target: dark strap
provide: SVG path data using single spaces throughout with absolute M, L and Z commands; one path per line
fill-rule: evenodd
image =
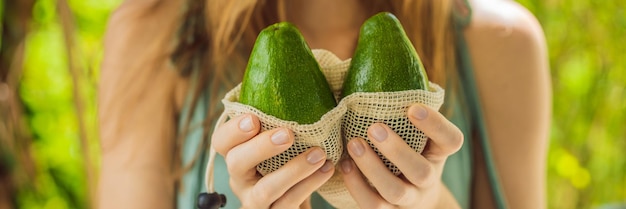
M 495 202 L 497 208 L 502 209 L 508 208 L 505 197 L 502 190 L 492 154 L 485 122 L 479 95 L 473 71 L 471 60 L 465 39 L 462 34 L 463 28 L 469 24 L 469 16 L 462 24 L 457 24 L 456 45 L 457 43 L 457 54 L 459 78 L 461 82 L 461 89 L 467 99 L 468 106 L 472 123 L 471 124 L 472 130 L 476 131 L 477 135 L 484 158 L 488 177 Z M 471 11 L 467 14 L 471 14 Z

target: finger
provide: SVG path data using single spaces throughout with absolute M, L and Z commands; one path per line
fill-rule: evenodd
M 348 151 L 352 159 L 363 174 L 372 184 L 383 198 L 390 203 L 396 205 L 400 205 L 404 204 L 414 197 L 408 191 L 411 186 L 392 173 L 388 169 L 379 157 L 374 151 L 363 139 L 357 138 L 348 141 Z
M 330 161 L 326 161 L 321 168 L 320 168 L 310 176 L 298 183 L 290 189 L 272 205 L 272 208 L 297 208 L 315 191 L 333 176 L 334 170 L 334 164 Z
M 444 159 L 448 156 L 456 152 L 461 148 L 464 139 L 463 134 L 460 130 L 440 113 L 427 106 L 419 104 L 415 104 L 409 108 L 408 113 L 410 121 L 427 136 L 432 140 L 429 143 L 429 149 L 423 153 L 428 159 Z
M 260 128 L 260 123 L 257 117 L 251 114 L 245 114 L 234 118 L 225 123 L 221 126 L 216 129 L 213 134 L 211 138 L 211 142 L 216 151 L 223 156 L 231 149 L 236 146 L 252 138 L 259 132 Z
M 273 203 L 295 185 L 312 174 L 325 164 L 326 157 L 325 153 L 320 147 L 314 147 L 299 155 L 294 158 L 277 170 L 262 177 L 254 186 L 251 192 L 251 196 L 255 198 L 257 202 L 266 202 Z
M 354 200 L 356 201 L 360 208 L 385 208 L 385 206 L 389 206 L 381 196 L 366 182 L 358 168 L 356 170 L 354 163 L 351 159 L 346 159 L 341 161 L 341 167 L 342 177 L 346 187 Z
M 431 162 L 407 145 L 405 141 L 386 125 L 379 123 L 374 123 L 368 130 L 368 137 L 373 140 L 370 140 L 386 158 L 398 167 L 398 168 L 411 183 L 417 186 L 424 187 L 429 186 L 436 182 L 436 173 L 434 167 Z
M 285 128 L 278 128 L 272 130 L 266 131 L 254 137 L 248 141 L 232 148 L 225 156 L 225 159 L 229 173 L 232 178 L 240 178 L 244 177 L 248 178 L 256 175 L 256 166 L 263 161 L 281 153 L 288 149 L 293 143 L 294 137 L 291 131 Z

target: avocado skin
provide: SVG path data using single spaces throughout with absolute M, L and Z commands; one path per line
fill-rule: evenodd
M 326 113 L 336 106 L 336 101 L 322 72 L 310 49 L 299 31 L 292 23 L 282 22 L 271 25 L 260 32 L 251 53 L 241 86 L 239 102 L 254 107 L 263 112 L 283 120 L 294 121 L 300 124 L 311 124 L 317 121 Z
M 428 78 L 422 63 L 415 49 L 411 43 L 398 19 L 393 14 L 386 12 L 381 12 L 365 21 L 361 28 L 357 46 L 348 72 L 345 79 L 342 94 L 344 97 L 356 92 L 389 92 L 419 89 L 428 90 Z

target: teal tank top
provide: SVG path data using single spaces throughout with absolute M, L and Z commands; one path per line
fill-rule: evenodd
M 444 106 L 447 111 L 448 119 L 462 131 L 465 137 L 465 142 L 459 151 L 448 158 L 445 165 L 442 180 L 454 196 L 462 208 L 471 208 L 471 189 L 473 176 L 473 144 L 478 145 L 483 151 L 488 174 L 497 208 L 507 208 L 502 194 L 490 150 L 475 80 L 470 58 L 462 32 L 463 28 L 468 24 L 471 16 L 471 12 L 466 1 L 463 5 L 455 5 L 454 16 L 456 31 L 457 58 L 459 79 L 458 92 L 447 91 Z M 197 195 L 206 191 L 204 177 L 208 156 L 208 149 L 201 149 L 200 155 L 196 157 L 199 147 L 208 148 L 208 141 L 203 139 L 203 132 L 201 128 L 189 131 L 182 147 L 182 165 L 188 165 L 195 159 L 190 169 L 182 178 L 177 195 L 177 209 L 189 209 L 196 208 Z M 221 156 L 217 155 L 214 165 L 214 177 L 215 191 L 226 195 L 227 201 L 225 208 L 240 208 L 241 204 L 229 186 L 229 178 L 224 160 Z M 190 121 L 192 127 L 200 127 L 204 120 L 208 113 L 211 95 L 206 91 L 201 94 Z M 314 194 L 311 200 L 312 207 L 316 209 L 321 208 L 334 208 L 318 195 Z M 187 113 L 191 110 L 189 98 L 182 112 L 179 124 L 179 130 L 183 128 Z

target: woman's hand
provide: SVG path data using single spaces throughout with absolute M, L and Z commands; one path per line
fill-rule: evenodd
M 343 160 L 341 166 L 345 183 L 350 193 L 361 208 L 446 208 L 459 207 L 441 180 L 442 171 L 447 157 L 459 150 L 463 142 L 463 134 L 459 129 L 438 112 L 426 106 L 418 104 L 410 107 L 408 113 L 410 121 L 430 138 L 422 154 L 417 153 L 411 148 L 395 133 L 386 124 L 376 123 L 369 127 L 368 136 L 382 154 L 399 168 L 402 173 L 399 177 L 391 173 L 371 147 L 362 139 L 356 138 L 349 141 L 347 147 L 352 160 Z
M 330 161 L 326 161 L 325 151 L 318 147 L 313 147 L 291 160 L 279 169 L 264 176 L 260 175 L 256 169 L 257 164 L 288 149 L 294 143 L 294 135 L 289 129 L 279 128 L 260 133 L 260 123 L 257 117 L 249 114 L 245 114 L 230 120 L 216 130 L 212 137 L 212 144 L 217 152 L 224 156 L 230 177 L 230 186 L 241 202 L 243 208 L 297 208 L 305 203 L 309 196 L 331 177 L 334 172 L 334 166 Z

